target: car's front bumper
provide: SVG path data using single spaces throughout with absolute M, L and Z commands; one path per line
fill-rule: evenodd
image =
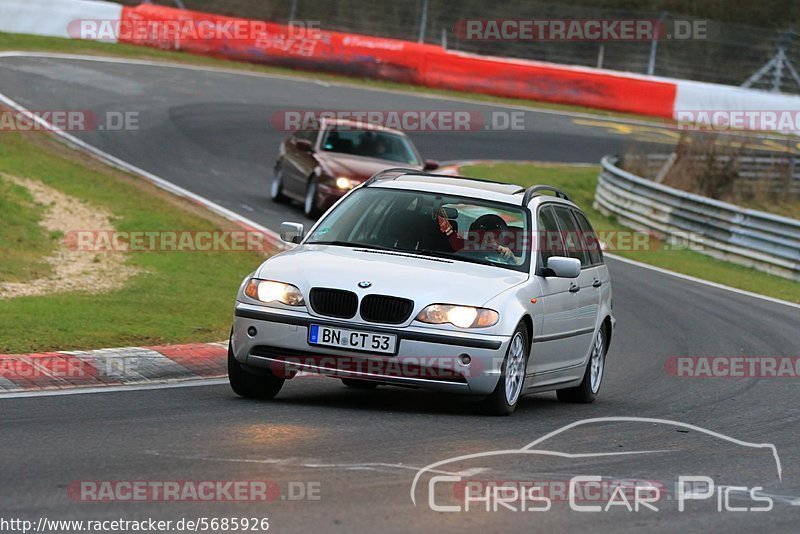
M 302 313 L 240 303 L 236 305 L 231 345 L 235 358 L 244 365 L 256 368 L 268 368 L 278 372 L 305 371 L 344 378 L 355 378 L 459 393 L 488 394 L 495 389 L 511 336 L 479 335 L 410 326 L 399 328 L 315 317 Z M 365 353 L 308 344 L 308 327 L 312 324 L 327 325 L 352 330 L 394 334 L 398 337 L 397 353 L 393 355 Z M 463 355 L 468 355 L 472 361 L 467 366 L 463 363 Z

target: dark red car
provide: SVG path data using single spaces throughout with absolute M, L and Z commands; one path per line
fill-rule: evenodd
M 319 129 L 298 131 L 281 143 L 270 188 L 270 197 L 277 202 L 297 201 L 303 203 L 304 213 L 314 219 L 330 207 L 347 192 L 380 171 L 394 167 L 401 167 L 422 170 L 435 170 L 439 164 L 431 160 L 423 160 L 413 143 L 403 132 L 378 126 L 344 120 L 322 120 Z

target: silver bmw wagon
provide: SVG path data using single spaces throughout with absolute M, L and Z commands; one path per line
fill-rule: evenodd
M 287 379 L 314 373 L 340 379 L 348 387 L 367 389 L 383 385 L 425 388 L 476 396 L 488 412 L 504 416 L 513 412 L 523 394 L 555 390 L 562 401 L 585 403 L 594 401 L 600 388 L 614 325 L 611 282 L 598 240 L 585 214 L 563 192 L 548 186 L 521 186 L 450 176 L 434 175 L 408 169 L 390 169 L 377 174 L 339 200 L 307 233 L 302 224 L 282 223 L 280 238 L 296 246 L 267 260 L 243 281 L 238 292 L 228 358 L 229 380 L 235 393 L 248 398 L 273 398 Z

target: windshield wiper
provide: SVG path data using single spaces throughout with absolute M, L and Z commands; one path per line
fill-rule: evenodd
M 479 258 L 461 256 L 444 252 L 425 249 L 407 249 L 387 247 L 379 245 L 361 243 L 339 240 L 333 240 L 331 241 L 319 241 L 307 242 L 306 244 L 312 244 L 338 246 L 379 250 L 390 252 L 424 255 L 440 258 L 460 261 L 496 267 L 500 265 L 491 261 Z
M 427 249 L 412 250 L 408 249 L 393 249 L 401 252 L 410 253 L 414 253 L 422 255 L 427 255 L 439 258 L 461 261 L 491 266 L 496 266 L 498 265 L 488 260 L 478 258 L 466 257 L 439 251 L 435 251 Z
M 335 240 L 331 241 L 315 241 L 305 243 L 310 244 L 326 245 L 348 247 L 392 251 L 397 250 L 387 247 L 378 245 L 361 243 L 345 241 L 341 240 Z

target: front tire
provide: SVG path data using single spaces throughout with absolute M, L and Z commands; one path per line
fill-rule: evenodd
M 304 214 L 310 219 L 317 219 L 321 214 L 319 209 L 317 206 L 318 201 L 317 197 L 318 187 L 318 182 L 316 177 L 311 177 L 308 182 L 304 203 Z
M 605 327 L 601 326 L 599 329 L 592 347 L 592 352 L 586 367 L 583 379 L 579 386 L 572 388 L 557 390 L 557 396 L 559 400 L 563 402 L 587 404 L 595 401 L 600 388 L 603 376 L 607 350 L 607 345 L 605 331 Z
M 504 416 L 510 415 L 515 411 L 524 388 L 525 375 L 530 347 L 529 335 L 524 325 L 520 324 L 512 336 L 502 367 L 501 375 L 495 390 L 484 401 L 484 407 L 489 414 Z
M 284 183 L 283 182 L 283 171 L 281 165 L 276 165 L 270 186 L 270 198 L 277 203 L 287 203 L 288 199 L 283 192 Z
M 281 389 L 285 381 L 284 379 L 274 376 L 270 370 L 264 369 L 264 374 L 256 374 L 247 372 L 235 358 L 229 342 L 228 357 L 227 361 L 229 381 L 231 387 L 235 393 L 241 397 L 259 399 L 270 399 L 275 397 Z

